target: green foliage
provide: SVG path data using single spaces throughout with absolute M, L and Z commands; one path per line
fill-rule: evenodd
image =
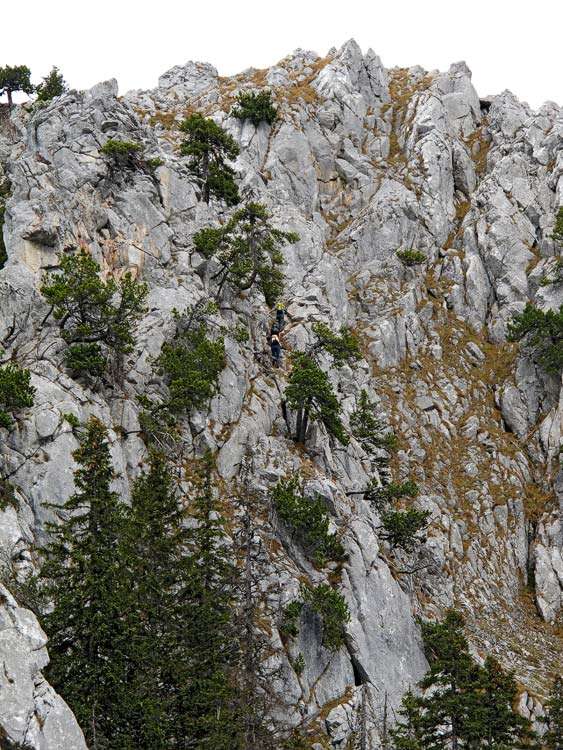
M 563 367 L 563 304 L 558 311 L 549 310 L 545 312 L 528 303 L 521 314 L 516 314 L 508 328 L 508 341 L 524 341 L 524 346 L 534 360 L 547 372 L 553 374 L 558 374 Z
M 194 235 L 194 244 L 197 251 L 207 258 L 215 258 L 221 268 L 213 277 L 219 284 L 219 293 L 226 282 L 236 289 L 243 291 L 249 289 L 256 284 L 264 294 L 267 304 L 272 306 L 283 291 L 283 274 L 280 268 L 283 263 L 283 256 L 280 249 L 284 244 L 296 242 L 299 238 L 295 233 L 282 231 L 273 227 L 270 221 L 270 215 L 262 204 L 250 202 L 236 212 L 222 228 L 204 228 Z
M 381 484 L 376 480 L 371 480 L 364 492 L 364 499 L 370 503 L 381 514 L 392 503 L 405 497 L 414 498 L 418 495 L 419 491 L 418 485 L 410 479 L 404 482 L 390 482 L 386 484 Z
M 179 671 L 174 680 L 179 687 L 176 715 L 178 737 L 182 738 L 181 748 L 197 747 L 224 750 L 240 747 L 241 721 L 237 711 L 236 683 L 233 677 L 241 667 L 239 663 L 240 644 L 237 639 L 234 615 L 238 572 L 232 560 L 232 553 L 226 542 L 225 523 L 214 497 L 211 481 L 212 462 L 208 456 L 200 473 L 197 493 L 190 510 L 195 523 L 187 532 L 187 545 L 189 552 L 187 581 L 181 595 L 184 602 L 184 616 L 177 622 L 183 658 L 177 660 Z
M 408 690 L 403 697 L 401 705 L 398 711 L 400 718 L 394 728 L 390 730 L 394 750 L 425 750 L 425 724 L 421 709 L 421 700 L 415 696 L 411 690 Z
M 0 269 L 3 268 L 7 260 L 7 252 L 3 236 L 3 228 L 5 219 L 6 201 L 6 188 L 0 190 Z
M 558 244 L 563 245 L 563 205 L 558 210 L 556 217 L 554 229 L 552 235 L 552 239 Z
M 163 376 L 168 389 L 168 396 L 159 403 L 144 399 L 148 410 L 143 416 L 143 426 L 149 433 L 161 426 L 174 424 L 178 417 L 204 407 L 215 393 L 219 375 L 225 365 L 225 352 L 223 336 L 212 340 L 209 335 L 210 328 L 209 315 L 217 309 L 215 305 L 205 299 L 181 313 L 175 311 L 176 331 L 172 341 L 164 343 L 156 362 L 159 374 Z
M 19 506 L 15 493 L 14 486 L 7 480 L 0 477 L 0 511 L 4 511 L 8 509 L 8 507 L 12 507 L 17 510 Z
M 563 282 L 563 260 L 561 257 L 557 257 L 550 276 L 543 276 L 540 281 L 540 286 L 546 286 L 554 284 L 558 284 Z
M 123 141 L 115 139 L 108 139 L 100 150 L 103 155 L 115 160 L 118 160 L 122 158 L 128 158 L 142 151 L 142 146 L 139 142 Z
M 239 148 L 234 139 L 222 128 L 209 118 L 205 118 L 199 113 L 194 113 L 186 118 L 180 125 L 180 130 L 187 135 L 181 146 L 181 154 L 190 158 L 188 164 L 191 172 L 201 184 L 203 200 L 208 204 L 211 197 L 224 201 L 228 207 L 235 205 L 240 201 L 234 170 L 226 163 L 226 159 L 233 160 L 239 155 Z
M 381 448 L 390 451 L 394 450 L 397 446 L 398 441 L 395 435 L 389 428 L 384 421 L 375 415 L 376 404 L 370 400 L 366 391 L 362 390 L 359 400 L 355 409 L 350 418 L 350 424 L 352 433 L 367 454 L 372 455 Z
M 285 392 L 285 396 L 288 406 L 297 413 L 295 439 L 299 443 L 304 443 L 306 436 L 309 421 L 320 421 L 325 427 L 328 433 L 336 438 L 341 444 L 345 445 L 350 442 L 340 418 L 341 407 L 331 385 L 327 375 L 318 365 L 311 356 L 303 353 L 295 353 L 292 357 L 292 369 Z
M 232 110 L 231 115 L 240 120 L 249 120 L 257 127 L 262 121 L 272 125 L 277 118 L 277 110 L 273 104 L 270 91 L 266 90 L 256 92 L 240 92 L 237 97 L 236 101 L 238 106 Z
M 12 96 L 14 92 L 21 91 L 28 94 L 33 93 L 34 87 L 30 81 L 31 71 L 26 65 L 19 65 L 17 66 L 8 66 L 0 67 L 0 96 L 7 95 L 9 107 L 12 107 Z
M 45 276 L 40 291 L 54 309 L 54 318 L 59 321 L 62 337 L 68 346 L 65 357 L 66 363 L 73 374 L 79 376 L 97 377 L 106 372 L 110 363 L 121 367 L 123 356 L 132 352 L 135 342 L 134 327 L 145 311 L 145 302 L 148 292 L 146 284 L 139 282 L 128 272 L 117 282 L 113 279 L 104 281 L 99 277 L 100 269 L 98 264 L 85 250 L 75 254 L 63 256 L 60 262 L 61 273 L 50 273 Z
M 549 698 L 545 705 L 546 715 L 542 720 L 547 726 L 547 730 L 542 739 L 547 750 L 563 750 L 563 677 L 559 675 L 555 677 Z
M 117 551 L 124 524 L 124 507 L 110 487 L 115 475 L 111 461 L 106 427 L 93 416 L 88 422 L 77 449 L 73 454 L 77 467 L 75 478 L 76 492 L 60 507 L 52 506 L 60 521 L 49 525 L 51 540 L 45 550 L 45 561 L 41 573 L 52 606 L 44 618 L 43 624 L 49 636 L 51 662 L 48 669 L 48 680 L 65 697 L 85 733 L 89 746 L 96 735 L 99 746 L 113 738 L 121 718 L 122 702 L 127 689 L 128 675 L 122 656 L 127 650 L 129 640 L 128 623 L 124 617 L 128 604 L 128 585 Z
M 233 337 L 238 343 L 243 344 L 248 342 L 250 338 L 250 334 L 247 326 L 242 323 L 238 323 L 232 332 Z
M 44 77 L 42 83 L 38 85 L 36 90 L 37 94 L 37 101 L 42 102 L 47 102 L 61 95 L 67 91 L 68 87 L 63 76 L 55 65 L 48 76 Z
M 152 172 L 165 163 L 163 159 L 156 157 L 155 158 L 151 158 L 144 161 L 149 170 Z
M 31 376 L 29 370 L 19 368 L 16 364 L 9 363 L 4 366 L 0 367 L 0 427 L 10 429 L 13 424 L 14 413 L 25 408 L 31 407 L 33 404 L 35 389 L 30 382 Z
M 287 605 L 284 610 L 279 630 L 282 635 L 288 637 L 297 637 L 299 630 L 299 623 L 303 606 L 303 602 L 298 600 L 294 600 Z
M 402 249 L 404 250 L 399 250 L 395 253 L 404 266 L 411 267 L 424 263 L 427 259 L 426 254 L 420 251 L 412 249 Z
M 272 492 L 272 497 L 278 516 L 294 533 L 307 552 L 313 559 L 317 565 L 322 566 L 331 561 L 340 561 L 344 559 L 345 553 L 336 533 L 329 533 L 329 526 L 330 520 L 323 498 L 317 494 L 312 497 L 305 496 L 299 477 L 278 481 Z
M 514 711 L 513 706 L 517 697 L 517 689 L 512 673 L 505 673 L 497 662 L 489 657 L 481 669 L 470 655 L 468 643 L 463 632 L 463 617 L 455 611 L 449 611 L 442 623 L 425 623 L 422 627 L 426 654 L 431 668 L 419 684 L 427 697 L 416 697 L 410 691 L 405 695 L 400 713 L 403 718 L 391 732 L 396 750 L 449 750 L 453 747 L 463 750 L 486 748 L 501 750 L 528 747 L 535 740 L 529 722 Z
M 332 355 L 334 363 L 338 368 L 347 363 L 351 364 L 362 357 L 357 338 L 353 332 L 347 327 L 342 327 L 339 333 L 333 333 L 325 323 L 314 323 L 312 327 L 317 340 L 315 347 L 322 349 Z
M 72 413 L 64 413 L 60 416 L 74 429 L 80 428 L 80 420 Z
M 292 665 L 295 672 L 298 676 L 302 674 L 304 670 L 305 666 L 305 660 L 303 654 L 300 652 L 294 661 Z
M 323 631 L 322 644 L 331 651 L 336 651 L 344 644 L 345 636 L 345 628 L 350 619 L 350 614 L 348 606 L 343 596 L 329 585 L 322 583 L 313 588 L 302 584 L 300 591 L 302 602 L 321 618 Z
M 403 549 L 407 552 L 412 552 L 421 541 L 417 534 L 427 527 L 427 522 L 431 512 L 412 509 L 404 511 L 391 510 L 383 513 L 382 520 L 384 531 L 382 538 L 389 542 L 391 547 L 398 547 Z

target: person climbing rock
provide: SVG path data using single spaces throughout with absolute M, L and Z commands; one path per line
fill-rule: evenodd
M 281 360 L 281 354 L 282 350 L 280 336 L 280 327 L 277 321 L 272 325 L 270 336 L 270 342 L 273 365 L 275 367 L 279 367 Z
M 285 325 L 285 309 L 283 303 L 279 302 L 276 306 L 276 322 L 279 328 L 280 333 L 282 331 Z

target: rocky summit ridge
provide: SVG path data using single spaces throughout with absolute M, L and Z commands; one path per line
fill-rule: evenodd
M 520 710 L 529 717 L 541 712 L 550 677 L 563 670 L 563 568 L 562 545 L 563 476 L 559 465 L 563 412 L 562 378 L 547 374 L 516 344 L 506 343 L 507 324 L 531 300 L 543 311 L 563 304 L 563 284 L 541 285 L 558 251 L 551 237 L 557 208 L 563 203 L 563 109 L 550 101 L 534 112 L 508 91 L 480 101 L 465 63 L 454 63 L 447 72 L 384 67 L 378 56 L 351 41 L 324 56 L 300 49 L 270 68 L 222 78 L 210 64 L 189 62 L 163 73 L 156 88 L 119 95 L 116 80 L 101 83 L 86 92 L 70 91 L 42 108 L 22 104 L 3 116 L 0 128 L 0 176 L 11 183 L 3 230 L 8 259 L 0 274 L 0 341 L 32 374 L 36 402 L 10 433 L 0 429 L 0 466 L 17 490 L 18 505 L 0 511 L 0 548 L 24 579 L 51 514 L 45 503 L 62 502 L 73 492 L 75 435 L 62 415 L 98 416 L 109 426 L 119 490 L 126 497 L 147 453 L 139 429 L 137 396 L 155 386 L 151 361 L 173 328 L 172 311 L 197 302 L 210 287 L 209 263 L 193 249 L 193 233 L 226 217 L 221 203 L 204 204 L 179 149 L 178 126 L 185 115 L 198 110 L 223 126 L 241 146 L 234 166 L 241 193 L 265 204 L 280 228 L 300 234 L 299 242 L 284 248 L 288 323 L 283 335 L 286 353 L 310 344 L 312 322 L 351 327 L 361 339 L 363 356 L 357 366 L 329 370 L 347 421 L 363 388 L 378 405 L 401 442 L 392 462 L 397 478 L 414 477 L 422 490 L 415 503 L 432 514 L 426 539 L 414 555 L 394 554 L 378 536 L 378 514 L 357 494 L 374 471 L 357 441 L 343 449 L 315 424 L 305 452 L 289 440 L 280 402 L 289 367 L 271 371 L 267 338 L 272 314 L 259 293 L 233 294 L 222 301 L 218 315 L 231 327 L 242 320 L 251 332 L 248 342 L 226 339 L 227 364 L 208 412 L 192 415 L 183 432 L 188 452 L 217 451 L 217 468 L 225 487 L 235 480 L 248 445 L 253 453 L 252 487 L 262 498 L 279 478 L 300 471 L 325 500 L 348 555 L 339 585 L 351 612 L 345 647 L 334 653 L 322 648 L 314 621 L 304 626 L 296 640 L 286 645 L 271 622 L 273 648 L 283 672 L 283 691 L 294 710 L 294 722 L 314 713 L 326 747 L 346 748 L 365 690 L 379 712 L 385 696 L 393 709 L 427 669 L 417 618 L 437 618 L 451 605 L 463 611 L 474 655 L 492 654 L 515 673 L 521 690 Z M 62 249 L 84 246 L 110 276 L 131 268 L 149 284 L 148 311 L 140 324 L 122 388 L 95 391 L 71 378 L 62 365 L 60 332 L 38 290 L 44 270 L 56 268 Z M 37 750 L 79 749 L 86 746 L 72 713 L 43 677 L 48 645 L 37 619 L 2 584 L 0 594 L 0 733 Z M 328 575 L 311 564 L 269 509 L 265 535 L 269 569 L 264 585 L 276 612 L 297 595 L 302 577 L 319 584 Z M 100 150 L 109 137 L 141 143 L 149 156 L 161 160 L 154 177 L 138 172 L 128 180 L 110 182 Z M 273 125 L 237 121 L 229 115 L 239 91 L 270 89 L 280 115 Z M 395 255 L 399 248 L 415 248 L 427 256 L 423 265 L 407 267 Z M 305 669 L 298 675 L 292 666 L 298 653 L 304 656 Z M 378 748 L 377 726 L 370 741 Z

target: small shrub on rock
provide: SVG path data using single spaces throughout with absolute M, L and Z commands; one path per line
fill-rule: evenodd
M 303 606 L 303 602 L 298 600 L 294 600 L 287 605 L 284 609 L 280 626 L 280 633 L 286 637 L 297 637 L 299 630 L 299 622 Z
M 558 311 L 548 310 L 544 312 L 528 302 L 522 313 L 515 315 L 508 328 L 508 341 L 523 341 L 524 348 L 529 354 L 546 372 L 556 375 L 561 372 L 563 365 L 563 304 Z
M 421 264 L 425 262 L 427 258 L 426 254 L 420 251 L 412 249 L 405 249 L 403 250 L 398 250 L 396 254 L 399 259 L 405 266 L 409 267 L 413 267 Z
M 336 651 L 344 644 L 345 634 L 345 628 L 350 619 L 350 614 L 348 606 L 343 596 L 329 585 L 323 583 L 314 588 L 302 584 L 300 591 L 303 604 L 321 617 L 323 631 L 321 644 L 331 651 Z
M 236 100 L 238 105 L 231 112 L 232 116 L 240 120 L 249 120 L 257 127 L 262 121 L 272 125 L 277 118 L 277 109 L 274 107 L 270 91 L 265 90 L 258 92 L 243 92 L 239 93 Z
M 339 333 L 334 333 L 326 324 L 317 322 L 313 324 L 312 328 L 317 340 L 313 349 L 320 349 L 325 351 L 331 355 L 335 366 L 340 367 L 347 363 L 352 364 L 361 358 L 361 353 L 358 340 L 355 334 L 347 327 L 342 327 Z
M 19 410 L 33 406 L 35 389 L 30 382 L 30 374 L 29 370 L 19 368 L 16 364 L 9 363 L 0 368 L 0 427 L 8 429 L 12 428 L 14 415 Z
M 350 420 L 351 431 L 366 453 L 371 455 L 381 448 L 391 452 L 396 448 L 398 442 L 396 436 L 383 420 L 376 416 L 375 412 L 377 408 L 376 404 L 369 397 L 366 391 L 362 389 L 356 408 L 352 414 Z
M 422 540 L 416 535 L 426 528 L 429 515 L 429 511 L 422 511 L 414 509 L 409 509 L 405 511 L 400 511 L 394 510 L 383 513 L 382 518 L 384 532 L 381 537 L 388 542 L 392 548 L 400 548 L 407 552 L 412 552 Z
M 336 534 L 329 532 L 329 516 L 323 499 L 317 494 L 310 497 L 304 495 L 302 486 L 298 477 L 293 477 L 289 479 L 279 481 L 272 491 L 272 498 L 278 515 L 287 527 L 293 531 L 299 542 L 318 565 L 323 566 L 329 561 L 341 561 L 345 556 L 344 549 Z

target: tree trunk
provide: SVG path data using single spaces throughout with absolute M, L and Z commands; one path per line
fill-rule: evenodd
M 305 443 L 306 436 L 309 418 L 309 404 L 307 404 L 304 409 L 303 417 L 301 427 L 301 436 L 299 442 L 303 444 Z
M 11 108 L 13 103 L 12 98 L 12 90 L 9 88 L 8 87 L 6 91 L 7 95 L 9 108 Z
M 209 204 L 210 199 L 209 178 L 209 154 L 205 152 L 203 159 L 203 166 L 202 170 L 203 176 L 203 199 L 205 203 Z
M 301 426 L 303 418 L 303 408 L 300 408 L 297 412 L 296 419 L 295 438 L 296 442 L 300 442 L 301 430 Z

